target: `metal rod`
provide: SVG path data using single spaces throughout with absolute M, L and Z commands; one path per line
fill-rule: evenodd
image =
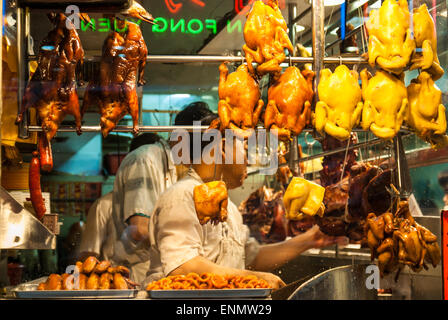
M 239 56 L 220 56 L 198 55 L 150 55 L 146 58 L 148 62 L 157 63 L 215 63 L 230 62 L 243 63 L 246 61 L 245 57 Z M 350 64 L 367 63 L 367 60 L 361 57 L 342 57 L 342 60 L 338 57 L 323 57 L 323 62 L 327 64 L 336 64 L 341 63 Z M 287 57 L 287 60 L 292 63 L 314 63 L 314 57 Z M 86 57 L 85 61 L 99 61 L 101 57 L 96 56 L 94 57 Z M 29 55 L 28 60 L 36 60 L 38 56 L 34 55 Z
M 325 13 L 324 0 L 312 0 L 312 17 L 313 37 L 312 41 L 313 57 L 314 58 L 313 65 L 313 70 L 315 73 L 314 83 L 315 99 L 317 102 L 318 98 L 318 93 L 317 89 L 319 81 L 320 75 L 320 71 L 324 68 L 325 46 L 325 38 L 324 25 Z
M 25 49 L 26 45 L 25 40 L 26 25 L 27 21 L 24 21 L 24 15 L 26 20 L 26 15 L 23 8 L 17 7 L 17 43 L 18 65 L 18 92 L 17 96 L 18 102 L 18 112 L 20 112 L 22 105 L 22 101 L 25 88 L 26 80 L 25 81 L 26 73 L 26 63 L 27 65 Z M 24 112 L 23 116 L 22 121 L 18 126 L 18 136 L 23 139 L 29 138 L 29 134 L 27 129 L 28 121 L 28 112 Z
M 194 129 L 204 131 L 208 129 L 208 126 L 201 126 L 197 127 L 189 126 L 140 126 L 139 129 L 142 132 L 170 132 L 177 129 L 190 131 Z M 100 132 L 102 128 L 98 125 L 96 126 L 82 126 L 81 129 L 84 132 Z M 115 127 L 114 131 L 123 132 L 132 132 L 134 127 L 130 126 L 126 126 L 120 125 Z M 76 126 L 61 126 L 58 128 L 58 132 L 76 132 Z M 29 132 L 38 132 L 42 131 L 42 126 L 28 126 Z M 353 128 L 351 132 L 368 132 L 360 128 Z M 400 131 L 401 132 L 406 134 L 410 132 L 408 128 L 402 127 Z M 306 128 L 301 131 L 304 132 L 314 132 L 314 128 Z M 265 130 L 265 128 L 260 126 L 254 129 L 256 130 Z

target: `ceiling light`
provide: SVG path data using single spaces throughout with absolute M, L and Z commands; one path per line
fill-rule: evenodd
M 333 6 L 340 5 L 346 1 L 344 0 L 324 0 L 324 6 Z

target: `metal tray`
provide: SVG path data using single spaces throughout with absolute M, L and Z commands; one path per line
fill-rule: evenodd
M 107 290 L 37 290 L 37 284 L 22 284 L 24 285 L 19 285 L 16 289 L 12 290 L 13 293 L 16 298 L 27 299 L 66 299 L 70 298 L 87 299 L 131 299 L 136 297 L 138 290 L 134 289 L 122 290 L 117 290 L 113 289 Z
M 272 289 L 267 289 L 258 288 L 254 289 L 207 289 L 185 290 L 181 289 L 177 290 L 148 290 L 147 292 L 149 297 L 153 299 L 208 299 L 227 299 L 232 298 L 236 299 L 241 298 L 266 298 L 270 296 Z

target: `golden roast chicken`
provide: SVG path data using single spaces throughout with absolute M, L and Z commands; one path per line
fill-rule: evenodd
M 315 124 L 316 130 L 322 134 L 325 132 L 330 135 L 340 140 L 346 140 L 350 138 L 352 128 L 359 124 L 363 108 L 363 104 L 361 100 L 362 93 L 358 81 L 358 75 L 357 71 L 349 70 L 345 65 L 341 65 L 336 68 L 334 74 L 328 69 L 321 70 L 320 81 L 318 85 L 319 101 L 316 106 L 315 117 Z
M 313 216 L 317 215 L 321 217 L 323 216 L 325 209 L 323 202 L 325 192 L 325 188 L 313 182 L 297 177 L 293 177 L 285 192 L 283 200 L 286 211 L 286 218 L 290 220 L 299 220 L 308 216 Z
M 296 67 L 292 66 L 287 68 L 283 74 L 269 87 L 268 94 L 268 102 L 265 113 L 264 120 L 265 126 L 267 130 L 273 129 L 277 131 L 278 137 L 282 140 L 290 140 L 291 134 L 299 136 L 303 129 L 311 121 L 311 103 L 314 95 L 313 88 L 313 84 L 314 72 L 304 68 L 302 72 Z
M 257 125 L 261 111 L 264 104 L 260 97 L 261 95 L 257 81 L 252 78 L 248 70 L 248 66 L 244 64 L 240 65 L 235 72 L 229 74 L 227 66 L 224 62 L 219 68 L 220 73 L 219 88 L 219 95 L 218 112 L 221 124 L 221 129 L 231 128 L 239 136 L 245 137 L 253 133 L 247 129 L 252 129 Z
M 408 4 L 406 0 L 385 0 L 379 9 L 371 11 L 369 19 L 365 24 L 369 33 L 368 56 L 368 62 L 372 67 L 376 65 L 387 71 L 394 73 L 398 75 L 406 68 L 410 61 L 413 52 L 415 48 L 415 42 L 412 33 L 410 23 L 410 14 L 408 8 Z
M 196 211 L 200 224 L 203 225 L 209 222 L 216 224 L 227 220 L 227 214 L 228 196 L 226 184 L 222 181 L 213 181 L 196 186 L 193 191 L 193 197 Z
M 25 90 L 21 109 L 16 121 L 18 124 L 22 121 L 24 112 L 31 107 L 36 109 L 43 131 L 46 135 L 48 142 L 52 139 L 56 133 L 60 124 L 64 119 L 67 114 L 73 115 L 75 119 L 77 133 L 81 135 L 81 115 L 76 87 L 77 87 L 77 80 L 81 79 L 78 74 L 84 58 L 84 51 L 77 32 L 75 28 L 69 29 L 66 26 L 67 18 L 63 13 L 48 15 L 55 27 L 48 34 L 44 39 L 41 44 L 38 57 L 38 66 L 35 72 L 31 78 Z M 82 19 L 87 16 L 81 15 Z
M 407 90 L 402 79 L 397 77 L 382 70 L 377 70 L 375 76 L 371 77 L 371 74 L 365 69 L 361 72 L 362 86 L 362 95 L 364 102 L 361 125 L 364 130 L 370 129 L 377 137 L 384 139 L 392 139 L 400 129 L 408 108 Z
M 98 106 L 101 116 L 100 121 L 101 131 L 105 138 L 115 127 L 120 120 L 128 113 L 132 116 L 133 122 L 133 133 L 138 134 L 138 124 L 139 110 L 138 97 L 136 89 L 137 84 L 144 85 L 144 69 L 148 51 L 139 26 L 136 23 L 120 20 L 120 28 L 123 29 L 126 22 L 127 28 L 123 34 L 115 31 L 109 34 L 103 45 L 103 52 L 100 65 L 100 74 L 89 83 L 84 96 L 83 113 L 91 106 Z
M 431 143 L 432 147 L 439 148 L 445 146 L 448 142 L 448 138 L 446 135 L 447 124 L 446 119 L 445 107 L 441 104 L 442 94 L 429 73 L 423 71 L 417 78 L 412 80 L 411 83 L 407 88 L 409 102 L 409 106 L 406 118 L 407 124 L 416 131 L 417 135 L 427 142 Z
M 412 58 L 410 70 L 419 68 L 431 74 L 434 81 L 442 77 L 444 71 L 440 65 L 437 53 L 437 37 L 433 20 L 427 8 L 426 4 L 424 4 L 413 10 L 413 22 L 415 43 L 417 48 L 421 48 L 421 52 L 416 52 Z
M 259 76 L 269 73 L 276 75 L 280 74 L 282 70 L 279 64 L 284 61 L 286 57 L 283 49 L 287 49 L 292 56 L 294 49 L 287 33 L 287 25 L 278 6 L 277 0 L 268 0 L 266 5 L 263 1 L 259 0 L 254 2 L 252 9 L 247 15 L 247 19 L 243 31 L 245 43 L 243 47 L 250 73 L 255 76 L 255 71 L 252 65 L 253 61 L 258 64 L 256 72 Z

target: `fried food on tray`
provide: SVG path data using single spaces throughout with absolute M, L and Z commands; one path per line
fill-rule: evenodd
M 193 196 L 197 215 L 201 225 L 211 222 L 213 224 L 226 221 L 227 217 L 228 194 L 225 182 L 221 181 L 213 181 L 196 186 L 193 191 Z
M 186 275 L 169 276 L 153 282 L 149 283 L 145 290 L 170 290 L 172 289 L 177 290 L 181 289 L 185 290 L 208 289 L 238 289 L 261 288 L 269 288 L 269 284 L 265 280 L 252 275 L 243 277 L 241 276 L 225 276 L 209 273 L 196 274 L 198 273 L 190 273 Z
M 129 279 L 130 275 L 130 270 L 123 266 L 111 266 L 111 262 L 106 260 L 100 262 L 95 256 L 90 256 L 83 261 L 85 262 L 77 261 L 76 264 L 76 272 L 72 274 L 65 273 L 61 275 L 55 274 L 51 274 L 44 283 L 40 283 L 37 290 L 96 290 L 119 289 L 124 290 L 129 289 L 133 289 L 139 285 Z M 79 284 L 75 283 L 79 280 Z

